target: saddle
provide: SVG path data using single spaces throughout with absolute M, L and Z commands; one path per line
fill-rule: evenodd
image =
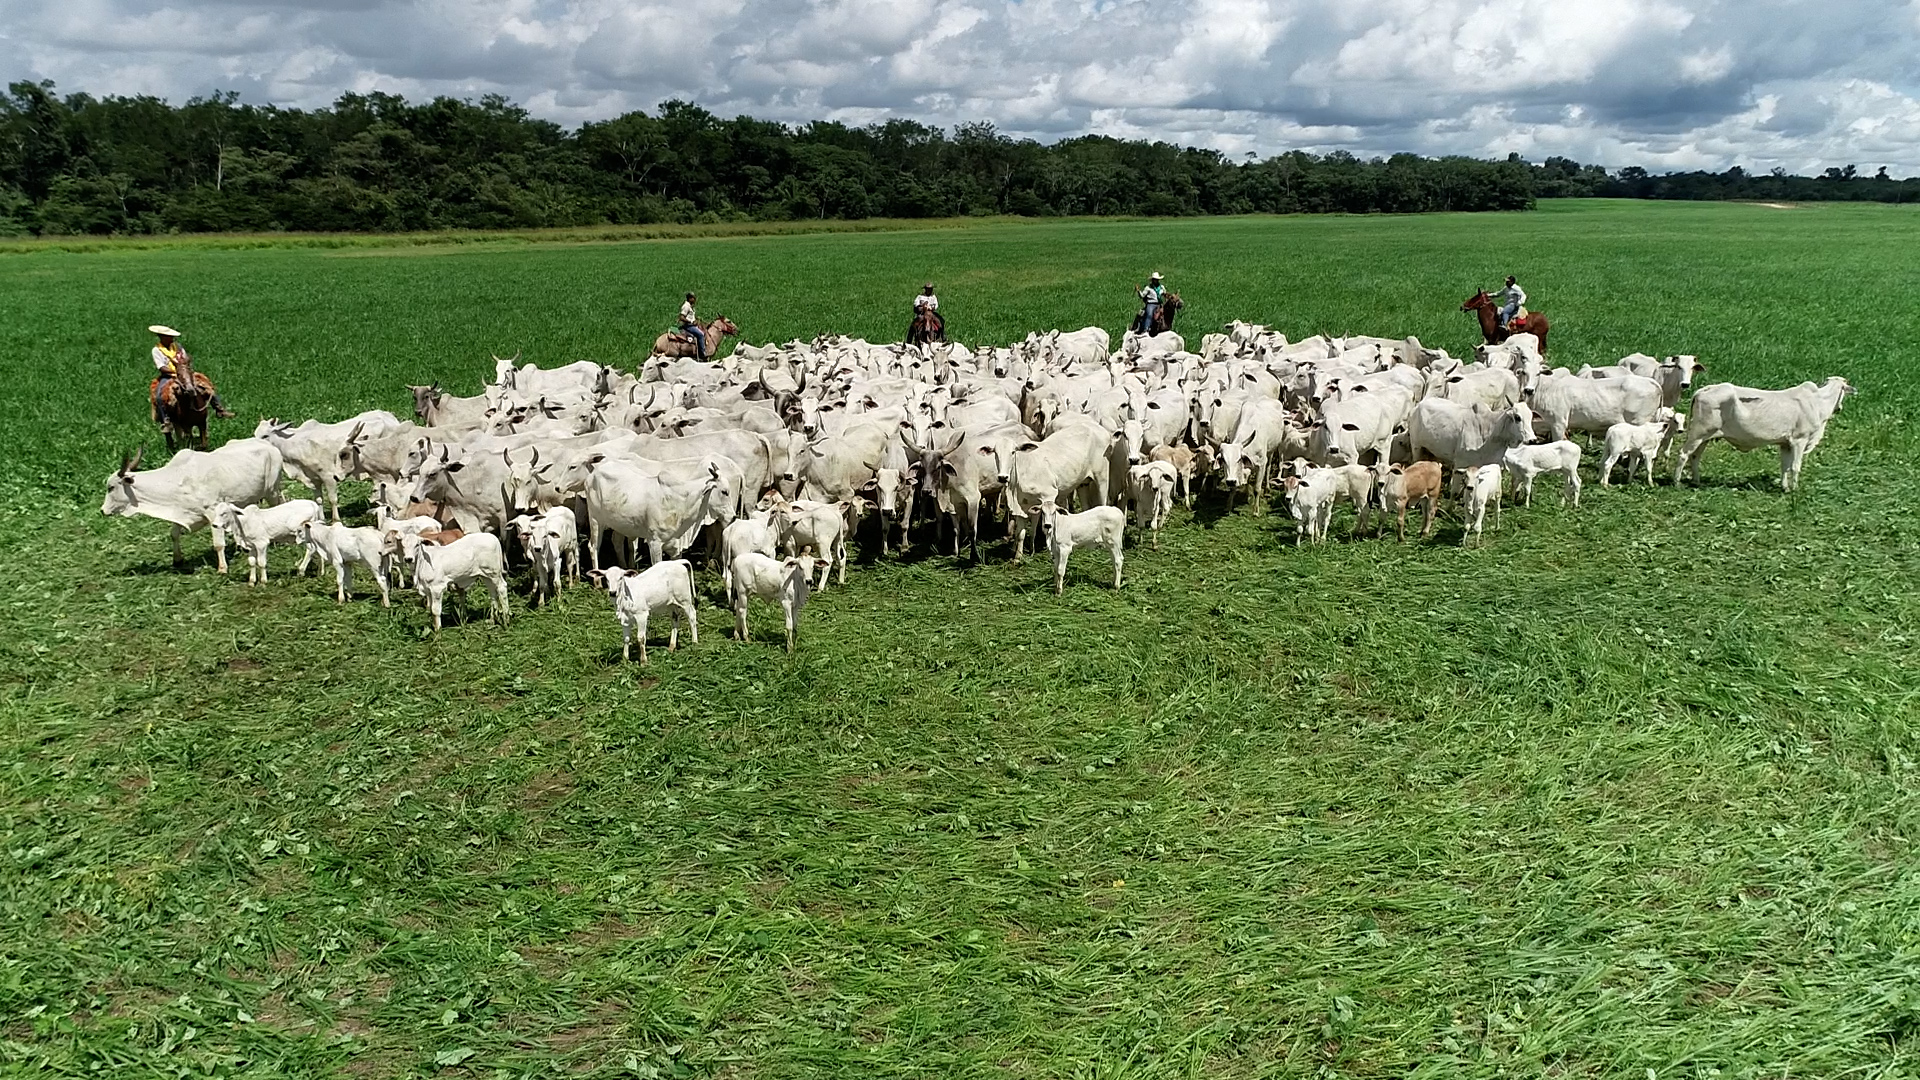
M 161 403 L 170 408 L 176 404 L 176 397 L 179 384 L 178 379 L 166 376 L 156 376 L 150 383 L 149 392 L 150 398 L 158 391 L 163 378 L 169 379 L 166 389 L 160 396 Z M 215 392 L 214 383 L 204 374 L 197 371 L 193 373 L 193 382 L 210 399 Z

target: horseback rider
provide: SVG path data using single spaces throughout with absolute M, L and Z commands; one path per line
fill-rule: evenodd
M 1517 283 L 1516 278 L 1510 274 L 1505 280 L 1505 286 L 1499 295 L 1501 303 L 1498 322 L 1499 328 L 1506 329 L 1526 301 L 1526 294 Z
M 1144 305 L 1137 332 L 1152 334 L 1155 320 L 1166 294 L 1162 274 L 1156 270 L 1150 276 L 1147 285 L 1139 290 L 1138 295 Z
M 697 319 L 695 307 L 696 294 L 688 291 L 679 312 L 679 330 L 693 341 L 696 350 L 695 357 L 703 360 L 707 357 L 705 334 Z
M 177 364 L 184 359 L 190 359 L 183 347 L 177 343 L 181 332 L 162 324 L 148 326 L 149 331 L 157 336 L 158 340 L 151 353 L 154 364 L 159 373 L 150 396 L 150 414 L 152 422 L 160 424 L 160 403 L 167 388 L 177 375 Z M 211 397 L 211 404 L 215 415 L 221 418 L 232 418 L 235 414 L 225 406 L 216 390 Z
M 924 317 L 928 323 L 930 335 L 936 340 L 944 337 L 944 319 L 939 313 L 939 304 L 932 281 L 923 285 L 922 293 L 913 298 L 912 305 L 915 325 Z

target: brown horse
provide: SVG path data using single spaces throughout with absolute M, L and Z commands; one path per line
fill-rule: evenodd
M 905 341 L 909 344 L 927 344 L 944 341 L 944 321 L 937 311 L 927 308 L 917 308 L 915 312 Z
M 722 336 L 738 335 L 739 328 L 723 315 L 702 325 L 705 341 L 705 352 L 696 355 L 693 339 L 686 334 L 676 331 L 661 334 L 654 343 L 651 356 L 709 360 L 717 353 Z
M 1499 326 L 1498 307 L 1485 289 L 1481 289 L 1462 304 L 1460 310 L 1473 312 L 1477 315 L 1486 345 L 1500 344 L 1515 333 L 1532 333 L 1538 338 L 1542 355 L 1546 353 L 1550 324 L 1543 313 L 1529 311 L 1524 317 L 1518 316 L 1504 329 Z
M 179 359 L 175 361 L 175 374 L 159 394 L 158 409 L 160 425 L 170 451 L 179 445 L 193 439 L 201 451 L 208 448 L 208 419 L 214 392 L 212 381 L 194 370 L 191 358 L 182 350 Z M 160 379 L 156 378 L 150 386 L 150 394 L 159 386 Z

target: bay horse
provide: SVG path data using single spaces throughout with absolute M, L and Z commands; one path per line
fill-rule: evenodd
M 159 394 L 158 409 L 160 424 L 168 449 L 173 450 L 192 439 L 200 450 L 208 449 L 208 419 L 214 392 L 213 384 L 206 376 L 195 371 L 190 357 L 181 349 L 181 356 L 174 362 L 175 374 Z M 150 386 L 150 395 L 161 381 L 157 377 Z
M 926 308 L 918 308 L 915 312 L 905 341 L 911 345 L 936 343 L 944 341 L 944 321 L 937 311 Z
M 706 345 L 704 353 L 696 355 L 693 339 L 678 331 L 670 331 L 657 336 L 650 355 L 654 357 L 691 358 L 708 361 L 717 354 L 722 337 L 738 335 L 739 327 L 723 315 L 702 325 Z
M 1498 345 L 1515 333 L 1532 333 L 1538 338 L 1542 355 L 1546 353 L 1550 324 L 1543 313 L 1529 312 L 1523 316 L 1517 315 L 1507 328 L 1499 327 L 1498 308 L 1486 289 L 1479 289 L 1476 294 L 1462 303 L 1460 310 L 1477 314 L 1485 345 Z
M 1184 307 L 1184 303 L 1178 293 L 1168 291 L 1155 313 L 1152 325 L 1146 328 L 1146 333 L 1151 336 L 1172 331 L 1176 314 Z M 1136 315 L 1135 326 L 1139 326 L 1141 321 L 1140 317 Z

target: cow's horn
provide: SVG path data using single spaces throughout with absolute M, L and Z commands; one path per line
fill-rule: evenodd
M 144 443 L 137 448 L 127 466 L 126 471 L 130 472 L 138 469 L 138 467 L 144 452 Z

